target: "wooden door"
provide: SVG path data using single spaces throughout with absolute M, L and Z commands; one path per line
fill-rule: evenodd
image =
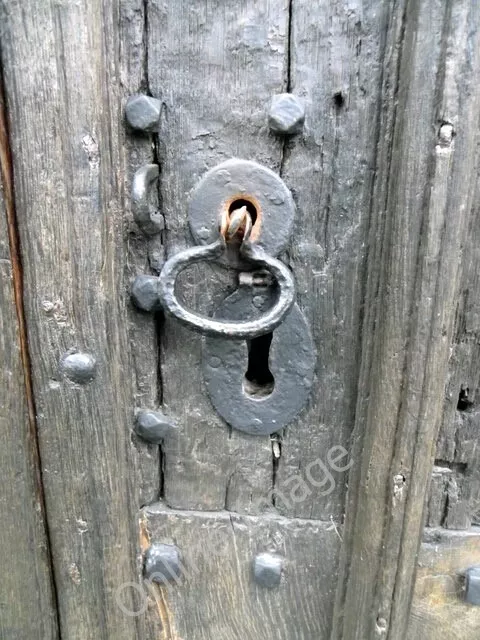
M 404 640 L 478 637 L 480 609 L 465 603 L 465 571 L 480 562 L 479 511 L 479 310 L 478 115 L 480 111 L 480 6 L 473 0 L 347 0 L 338 3 L 303 0 L 33 0 L 0 0 L 2 94 L 0 114 L 0 341 L 3 366 L 0 372 L 1 520 L 0 636 L 6 638 L 224 640 Z M 202 337 L 161 312 L 147 313 L 133 306 L 129 290 L 136 275 L 158 275 L 164 260 L 193 244 L 186 213 L 193 190 L 208 170 L 233 157 L 255 161 L 281 175 L 296 203 L 293 239 L 282 257 L 296 279 L 296 299 L 313 333 L 316 355 L 315 376 L 307 408 L 281 432 L 253 437 L 229 427 L 211 405 L 202 373 Z M 179 287 L 185 303 L 209 316 L 235 287 L 234 274 L 222 267 L 202 265 L 187 272 Z M 137 170 L 148 163 L 159 166 L 158 201 L 166 224 L 163 233 L 146 237 L 133 221 L 131 184 Z M 306 109 L 302 132 L 283 137 L 270 130 L 267 117 L 273 95 L 292 92 Z M 145 558 L 158 543 L 179 549 L 181 578 L 163 586 L 145 576 Z M 124 106 L 132 94 L 146 94 L 161 100 L 160 120 L 151 132 L 138 132 L 125 123 Z M 133 431 L 137 414 L 143 409 L 163 411 L 175 425 L 161 445 L 147 444 Z M 254 562 L 263 553 L 281 562 L 280 583 L 269 588 L 255 580 Z M 80 353 L 80 373 L 70 375 L 65 361 Z

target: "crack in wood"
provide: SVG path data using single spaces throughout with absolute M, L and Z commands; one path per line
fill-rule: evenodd
M 35 400 L 33 392 L 30 354 L 28 344 L 28 337 L 23 298 L 23 274 L 20 245 L 15 204 L 13 165 L 9 133 L 6 96 L 1 55 L 0 56 L 0 177 L 2 185 L 7 223 L 8 239 L 15 306 L 18 325 L 18 337 L 22 364 L 28 415 L 28 454 L 30 458 L 30 467 L 34 477 L 34 483 L 36 498 L 36 503 L 40 512 L 45 532 L 46 555 L 48 559 L 49 576 L 54 606 L 55 626 L 60 639 L 60 628 L 58 599 L 51 548 L 51 542 L 43 484 L 41 458 L 36 419 Z

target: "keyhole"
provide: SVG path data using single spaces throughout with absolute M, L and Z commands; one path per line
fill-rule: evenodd
M 243 199 L 239 198 L 234 200 L 230 205 L 229 210 L 229 214 L 238 209 L 244 206 L 246 207 L 247 211 L 250 215 L 252 221 L 252 225 L 254 225 L 256 221 L 257 215 L 257 208 L 251 200 Z
M 247 341 L 248 353 L 248 366 L 244 380 L 244 390 L 248 395 L 265 397 L 271 394 L 274 388 L 275 380 L 269 368 L 269 355 L 273 334 L 269 333 Z

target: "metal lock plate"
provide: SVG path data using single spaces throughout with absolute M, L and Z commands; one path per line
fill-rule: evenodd
M 208 336 L 204 342 L 203 358 L 204 377 L 209 395 L 215 408 L 228 424 L 237 429 L 253 435 L 263 435 L 277 432 L 291 422 L 306 405 L 313 381 L 315 365 L 315 345 L 305 317 L 295 303 L 282 323 L 274 330 L 270 349 L 268 365 L 274 379 L 272 392 L 264 395 L 261 390 L 253 394 L 245 377 L 248 366 L 248 341 Z M 269 288 L 241 287 L 223 301 L 215 313 L 215 318 L 231 321 L 240 321 L 257 315 L 272 306 L 274 294 Z
M 159 277 L 158 293 L 162 308 L 188 327 L 205 335 L 204 354 L 204 371 L 207 390 L 218 413 L 233 427 L 250 434 L 269 434 L 280 430 L 292 421 L 306 404 L 314 376 L 315 348 L 306 320 L 296 304 L 294 278 L 289 268 L 275 256 L 285 249 L 293 229 L 295 206 L 290 192 L 279 176 L 269 169 L 251 161 L 232 159 L 210 170 L 200 182 L 192 195 L 189 212 L 190 228 L 198 246 L 189 248 L 168 258 Z M 275 286 L 256 287 L 254 274 L 244 273 L 238 290 L 224 300 L 213 318 L 202 316 L 184 307 L 176 295 L 175 284 L 181 271 L 200 261 L 216 261 L 241 270 L 266 272 Z M 274 331 L 265 365 L 274 378 L 273 389 L 258 389 L 247 383 L 245 375 L 255 339 L 269 334 Z M 251 283 L 246 285 L 248 275 L 252 275 Z
M 229 212 L 243 201 L 255 215 L 250 241 L 270 255 L 275 256 L 282 252 L 287 246 L 292 232 L 295 213 L 295 205 L 291 194 L 282 179 L 271 170 L 253 161 L 232 159 L 217 166 L 207 172 L 193 192 L 189 208 L 189 221 L 192 234 L 197 244 L 204 245 L 213 243 L 218 237 L 218 220 L 223 211 Z M 228 251 L 218 262 L 246 270 L 252 269 L 248 261 L 242 260 L 238 252 Z

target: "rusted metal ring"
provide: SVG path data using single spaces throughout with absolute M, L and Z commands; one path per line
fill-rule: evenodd
M 221 233 L 225 238 L 227 242 L 234 239 L 237 236 L 241 236 L 242 240 L 250 238 L 253 226 L 251 217 L 247 210 L 246 206 L 244 206 L 228 214 L 225 210 L 222 215 Z
M 159 299 L 164 310 L 188 327 L 204 335 L 227 337 L 239 339 L 253 338 L 271 332 L 280 324 L 292 307 L 295 297 L 295 286 L 293 277 L 289 269 L 280 261 L 267 254 L 263 249 L 245 238 L 240 247 L 240 252 L 245 259 L 254 264 L 256 268 L 268 270 L 274 277 L 278 286 L 278 296 L 274 305 L 260 317 L 253 320 L 234 322 L 218 320 L 199 315 L 183 307 L 177 298 L 175 292 L 175 285 L 178 275 L 185 269 L 193 264 L 204 261 L 212 261 L 222 257 L 226 244 L 222 234 L 216 241 L 206 246 L 195 247 L 187 249 L 169 258 L 165 264 L 159 277 Z

